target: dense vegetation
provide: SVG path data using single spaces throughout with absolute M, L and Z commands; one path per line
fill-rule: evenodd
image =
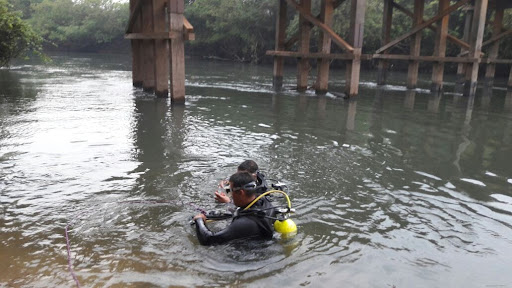
M 44 39 L 45 48 L 78 51 L 98 51 L 108 49 L 129 49 L 129 41 L 123 39 L 129 12 L 128 4 L 112 0 L 8 0 L 15 6 L 8 12 L 25 21 L 18 21 L 25 31 L 22 39 L 33 39 L 25 42 L 29 49 L 38 43 L 35 35 L 26 23 L 30 24 L 33 30 Z M 204 57 L 220 58 L 237 61 L 257 63 L 264 61 L 271 61 L 271 57 L 265 57 L 265 51 L 274 49 L 275 33 L 275 15 L 277 8 L 278 0 L 185 0 L 186 4 L 185 15 L 194 27 L 197 40 L 187 43 L 187 53 Z M 367 0 L 368 5 L 365 26 L 364 53 L 371 53 L 380 47 L 383 0 Z M 334 11 L 334 29 L 343 37 L 347 36 L 350 5 L 347 1 Z M 392 38 L 407 32 L 412 25 L 411 18 L 395 9 L 393 17 L 393 25 Z M 461 38 L 465 14 L 460 10 L 450 15 L 450 33 L 455 36 Z M 434 32 L 425 29 L 422 44 L 422 55 L 432 55 L 434 42 Z M 503 43 L 500 52 L 501 57 L 512 58 L 512 40 L 509 36 Z M 290 10 L 290 22 L 287 35 L 292 35 L 298 30 L 298 14 Z M 425 19 L 436 15 L 438 1 L 426 0 Z M 408 40 L 392 48 L 394 53 L 408 53 Z M 311 51 L 315 51 L 319 32 L 317 28 L 313 28 Z M 453 44 L 448 44 L 447 55 L 457 55 L 461 49 Z M 512 27 L 512 12 L 507 10 L 504 27 Z M 411 11 L 413 1 L 405 0 L 396 0 Z M 319 1 L 313 1 L 313 15 L 320 13 Z M 341 52 L 340 48 L 333 45 L 333 52 Z M 6 0 L 0 0 L 2 7 L 6 6 Z M 490 38 L 490 29 L 488 29 L 486 38 Z M 493 21 L 493 12 L 488 19 Z M 3 35 L 0 41 L 4 45 Z
M 20 18 L 20 12 L 13 12 L 12 6 L 5 0 L 0 0 L 0 67 L 8 65 L 11 59 L 25 56 L 31 51 L 39 55 L 42 48 L 41 43 L 42 39 L 33 31 L 30 25 L 29 25 Z

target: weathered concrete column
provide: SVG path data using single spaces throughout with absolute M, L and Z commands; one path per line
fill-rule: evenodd
M 306 18 L 301 15 L 299 17 L 299 52 L 308 54 L 310 51 L 310 37 L 311 27 L 309 23 Z M 310 68 L 310 63 L 308 58 L 300 58 L 298 63 L 297 80 L 297 89 L 299 92 L 307 90 L 309 72 L 311 67 Z M 300 4 L 303 10 L 309 13 L 311 12 L 311 0 L 301 0 Z
M 492 33 L 494 37 L 501 33 L 503 25 L 504 10 L 497 6 L 494 16 L 493 27 L 493 31 Z M 492 86 L 494 81 L 496 63 L 490 62 L 492 63 L 487 64 L 486 67 L 485 82 L 486 80 L 487 85 Z M 488 58 L 491 60 L 495 60 L 498 56 L 499 48 L 501 40 L 497 40 L 497 41 L 493 43 L 490 49 Z
M 142 40 L 131 40 L 132 56 L 132 80 L 133 86 L 138 87 L 143 87 L 142 59 Z M 135 16 L 137 20 L 135 22 L 132 28 L 133 32 L 137 32 L 140 33 L 142 29 L 141 21 L 142 15 L 137 15 L 139 16 Z M 130 0 L 130 11 L 134 11 L 136 4 L 136 0 Z
M 179 36 L 170 40 L 169 48 L 170 56 L 170 79 L 171 101 L 176 104 L 185 102 L 185 66 L 184 43 L 183 33 L 184 15 L 184 0 L 168 0 L 169 18 L 169 31 L 174 33 Z
M 468 56 L 471 58 L 481 58 L 481 53 L 482 43 L 488 3 L 488 0 L 475 0 L 475 6 L 473 16 L 473 22 L 471 31 L 471 35 L 470 48 Z M 466 79 L 464 95 L 474 95 L 476 92 L 478 76 L 479 65 L 479 61 L 470 64 L 466 72 Z
M 279 0 L 278 10 L 276 24 L 276 28 L 275 51 L 284 51 L 285 49 L 286 32 L 287 20 L 287 4 L 285 0 Z M 274 56 L 273 81 L 273 87 L 275 91 L 280 91 L 283 85 L 284 67 L 284 58 L 279 56 Z
M 142 40 L 143 44 L 142 43 L 143 49 L 142 47 L 143 59 L 142 57 L 143 65 L 143 90 L 149 92 L 153 92 L 155 88 L 155 71 L 154 44 L 154 40 Z M 153 33 L 154 29 L 153 22 L 153 8 L 152 1 L 147 1 L 142 6 L 142 29 L 143 33 Z
M 346 69 L 346 94 L 350 97 L 356 96 L 358 93 L 360 74 L 361 55 L 362 51 L 366 5 L 366 0 L 351 0 L 351 22 L 349 33 L 349 43 L 353 46 L 354 50 L 353 52 L 354 58 L 353 60 L 347 62 Z
M 418 77 L 419 61 L 413 59 L 409 64 L 407 82 L 407 88 L 411 89 L 416 88 Z M 415 27 L 419 25 L 423 22 L 424 6 L 424 0 L 414 0 L 414 17 L 413 21 L 412 26 Z M 414 36 L 411 41 L 410 54 L 412 56 L 419 56 L 420 54 L 421 45 L 422 31 L 418 31 Z
M 329 73 L 330 59 L 322 58 L 318 60 L 317 69 L 317 77 L 316 81 L 315 88 L 317 94 L 324 94 L 327 92 L 328 88 Z M 320 21 L 329 27 L 331 27 L 333 18 L 334 6 L 333 0 L 322 0 L 321 4 Z M 331 50 L 331 39 L 326 32 L 321 31 L 319 37 L 319 52 L 329 54 Z
M 434 56 L 441 57 L 445 57 L 446 53 L 446 48 L 448 31 L 449 15 L 445 15 L 439 22 L 436 31 L 436 36 L 434 52 Z M 442 91 L 443 85 L 444 62 L 437 62 L 433 64 L 432 79 L 432 86 L 431 88 L 432 92 L 438 93 Z M 450 6 L 450 0 L 439 0 L 438 10 L 440 14 Z
M 383 46 L 391 41 L 392 13 L 393 15 L 393 0 L 384 0 L 383 17 L 382 31 L 381 46 Z M 388 60 L 381 59 L 378 64 L 378 68 L 377 85 L 385 85 L 387 78 Z M 388 54 L 388 52 L 384 50 L 383 54 Z
M 154 44 L 155 66 L 154 72 L 155 76 L 155 93 L 157 97 L 168 97 L 169 75 L 169 69 L 168 50 L 167 46 L 168 44 L 168 40 L 162 39 L 156 39 Z M 154 28 L 154 32 L 167 32 L 166 13 L 165 8 L 168 0 L 153 0 L 153 10 Z

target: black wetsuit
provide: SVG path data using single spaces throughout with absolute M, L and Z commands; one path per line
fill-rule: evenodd
M 214 233 L 207 228 L 202 218 L 195 219 L 196 227 L 196 232 L 200 243 L 203 245 L 222 244 L 235 239 L 245 239 L 249 238 L 256 239 L 272 239 L 274 230 L 273 227 L 274 219 L 270 219 L 264 216 L 275 217 L 275 210 L 271 203 L 264 197 L 263 197 L 247 210 L 243 211 L 243 207 L 238 209 L 230 225 L 221 231 Z

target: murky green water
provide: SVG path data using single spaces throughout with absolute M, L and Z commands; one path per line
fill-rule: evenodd
M 128 57 L 85 55 L 56 56 L 53 65 L 21 64 L 0 72 L 0 287 L 72 287 L 76 285 L 68 266 L 65 228 L 68 224 L 72 266 L 82 287 L 226 287 L 512 287 L 512 93 L 503 88 L 479 89 L 476 98 L 461 97 L 448 82 L 447 93 L 437 98 L 424 89 L 405 91 L 405 75 L 391 75 L 393 85 L 377 88 L 374 72 L 364 73 L 357 102 L 291 91 L 275 94 L 271 88 L 271 67 L 187 61 L 187 103 L 177 107 L 132 88 Z M 199 209 L 223 209 L 212 198 L 218 181 L 235 171 L 238 163 L 245 159 L 254 159 L 269 176 L 287 183 L 300 233 L 293 239 L 211 247 L 200 246 L 188 221 Z M 332 71 L 332 90 L 342 91 L 343 71 Z M 294 84 L 294 69 L 289 70 L 287 84 Z M 428 79 L 419 84 L 428 88 Z

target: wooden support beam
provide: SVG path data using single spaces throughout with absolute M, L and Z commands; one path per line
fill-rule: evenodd
M 432 62 L 455 63 L 479 63 L 481 60 L 481 58 L 457 57 L 447 57 L 425 56 L 402 55 L 392 54 L 374 54 L 370 57 L 373 59 L 401 60 L 412 61 Z M 498 61 L 499 59 L 495 60 Z
M 307 20 L 304 14 L 310 14 L 311 8 L 311 0 L 300 0 L 300 5 L 299 10 L 302 11 L 299 16 L 299 31 L 300 35 L 299 40 L 299 52 L 304 53 L 309 53 L 310 45 L 311 26 L 308 25 Z M 297 75 L 297 91 L 301 92 L 307 90 L 308 83 L 308 79 L 310 68 L 311 70 L 309 59 L 305 58 L 299 59 Z
M 510 29 L 495 35 L 493 34 L 494 36 L 488 40 L 482 43 L 483 48 L 484 47 L 490 44 L 492 44 L 496 42 L 501 40 L 503 38 L 512 34 L 512 29 Z M 502 13 L 505 11 L 501 10 L 501 14 Z
M 184 40 L 195 40 L 195 36 L 194 29 L 190 22 L 184 17 L 183 19 L 184 23 L 183 29 L 184 31 Z
M 378 49 L 376 52 L 378 54 L 394 46 L 400 42 L 412 36 L 420 31 L 424 29 L 433 23 L 440 20 L 440 19 L 456 10 L 469 2 L 471 0 L 460 0 L 458 2 L 434 17 L 416 26 L 410 31 L 397 38 L 386 45 Z
M 360 75 L 360 69 L 362 49 L 363 44 L 364 26 L 366 7 L 366 0 L 351 0 L 351 22 L 349 33 L 349 40 L 353 47 L 354 60 L 348 62 L 346 66 L 346 93 L 349 97 L 353 97 L 357 95 L 358 91 Z
M 391 40 L 392 17 L 393 13 L 393 0 L 384 0 L 383 16 L 382 33 L 381 44 L 382 46 L 390 42 Z M 377 85 L 383 85 L 386 83 L 388 64 L 387 60 L 380 60 L 378 64 L 378 68 Z M 387 50 L 383 52 L 387 55 Z
M 275 49 L 277 53 L 285 49 L 285 43 L 287 23 L 287 4 L 285 0 L 279 0 L 278 13 L 277 12 L 276 28 Z M 280 91 L 283 85 L 284 67 L 284 60 L 282 56 L 276 54 L 274 58 L 273 79 L 273 87 L 275 91 Z
M 323 31 L 327 33 L 336 44 L 347 51 L 352 52 L 354 48 L 338 35 L 329 27 L 321 22 L 312 15 L 311 15 L 310 11 L 306 11 L 293 0 L 286 0 L 288 4 L 301 14 L 305 19 L 313 24 Z
M 469 42 L 471 30 L 471 25 L 472 21 L 473 13 L 472 14 L 473 7 L 470 7 L 462 10 L 466 12 L 465 21 L 463 35 L 463 39 L 465 42 Z M 459 85 L 464 82 L 466 72 L 468 65 L 463 63 L 458 64 L 457 73 L 457 81 Z M 469 47 L 467 48 L 462 47 L 459 56 L 466 55 L 469 51 Z
M 155 88 L 155 72 L 154 74 L 155 67 L 154 44 L 154 40 L 142 40 L 143 44 L 142 52 L 143 54 L 143 90 L 149 92 L 153 92 Z M 153 18 L 153 5 L 152 1 L 144 1 L 144 5 L 141 6 L 142 12 L 142 32 L 146 34 L 154 33 Z
M 319 58 L 317 64 L 317 77 L 315 85 L 315 89 L 317 94 L 325 94 L 328 88 L 329 72 L 330 60 L 325 58 Z M 321 5 L 321 14 L 320 21 L 331 28 L 332 22 L 334 9 L 333 0 L 322 0 Z M 319 52 L 326 54 L 330 54 L 331 48 L 331 38 L 325 32 L 321 32 L 319 36 Z
M 416 88 L 418 77 L 419 61 L 414 60 L 409 63 L 407 79 L 406 85 L 408 89 Z M 414 12 L 413 27 L 417 27 L 421 24 L 423 20 L 424 6 L 424 0 L 415 0 L 414 5 Z M 411 40 L 410 51 L 411 56 L 420 56 L 421 41 L 422 35 L 421 29 L 418 29 L 414 35 L 414 39 Z
M 132 64 L 132 80 L 133 86 L 138 87 L 143 87 L 142 58 L 141 52 L 142 50 L 142 41 L 136 40 L 131 40 Z M 134 9 L 139 5 L 140 0 L 130 0 L 130 8 L 132 16 L 135 20 L 129 29 L 136 31 L 141 31 L 142 27 L 141 26 L 141 15 L 137 15 L 141 13 L 140 9 Z M 136 14 L 132 11 L 138 10 L 138 13 Z
M 494 15 L 493 32 L 493 36 L 499 35 L 501 32 L 503 24 L 504 10 L 502 9 L 496 9 Z M 496 63 L 491 62 L 486 65 L 486 72 L 485 77 L 488 84 L 492 86 L 494 78 L 495 72 Z M 489 55 L 489 59 L 496 59 L 499 51 L 500 42 L 499 40 L 494 42 L 492 47 L 490 48 Z
M 184 41 L 183 37 L 178 37 L 170 40 L 169 48 L 170 56 L 170 81 L 171 101 L 175 104 L 181 104 L 185 102 L 185 64 Z M 183 36 L 184 22 L 184 0 L 168 0 L 169 22 L 169 32 L 173 32 Z
M 439 57 L 445 57 L 446 53 L 446 43 L 448 32 L 449 15 L 447 15 L 441 19 L 437 26 L 435 43 L 434 52 L 434 56 Z M 432 92 L 438 93 L 442 91 L 443 85 L 444 62 L 438 62 L 433 64 L 432 79 Z M 439 13 L 440 13 L 448 8 L 451 0 L 439 0 L 438 9 Z
M 130 14 L 127 26 L 125 31 L 126 35 L 134 31 L 134 24 L 138 19 L 140 24 L 141 15 L 141 11 L 143 0 L 131 0 L 130 3 Z M 138 26 L 136 30 L 141 28 L 139 27 Z
M 167 39 L 165 40 L 172 39 L 182 37 L 182 35 L 180 35 L 175 32 L 154 32 L 152 33 L 133 33 L 127 34 L 125 35 L 125 39 L 129 39 L 134 40 L 134 39 L 143 40 L 153 40 L 158 39 L 162 40 Z
M 154 72 L 155 76 L 155 93 L 157 97 L 168 97 L 169 87 L 168 89 L 169 77 L 169 72 L 168 45 L 168 39 L 155 39 L 154 42 L 155 67 Z M 166 10 L 167 0 L 153 0 L 154 33 L 165 33 L 168 29 L 166 21 Z
M 447 39 L 457 45 L 464 48 L 469 49 L 469 45 L 467 41 L 461 40 L 456 37 L 449 34 L 447 34 Z M 411 18 L 414 18 L 414 13 L 409 10 L 401 5 L 395 2 L 393 2 L 393 6 L 398 10 L 402 12 Z M 433 24 L 427 26 L 427 28 L 433 31 L 437 31 L 437 26 Z
M 297 31 L 293 36 L 288 39 L 285 44 L 285 50 L 290 50 L 294 44 L 298 41 L 299 37 L 299 33 Z M 333 4 L 333 9 L 335 9 L 339 6 L 344 2 L 347 0 L 335 0 Z M 321 13 L 319 13 L 315 18 L 321 21 Z M 314 27 L 315 26 L 311 23 L 308 24 L 312 27 Z
M 470 41 L 471 47 L 469 51 L 469 57 L 475 58 L 480 56 L 481 52 L 483 36 L 487 10 L 488 0 L 475 0 L 475 6 L 473 16 L 473 22 L 470 37 L 471 35 Z M 466 82 L 464 94 L 469 96 L 475 95 L 476 91 L 478 77 L 479 63 L 471 63 L 469 67 L 466 72 Z
M 336 54 L 326 53 L 305 53 L 290 51 L 273 51 L 271 50 L 266 52 L 266 55 L 273 56 L 296 58 L 320 59 L 337 60 L 353 60 L 355 56 L 351 53 Z M 372 60 L 372 55 L 365 54 L 360 56 L 362 60 Z

